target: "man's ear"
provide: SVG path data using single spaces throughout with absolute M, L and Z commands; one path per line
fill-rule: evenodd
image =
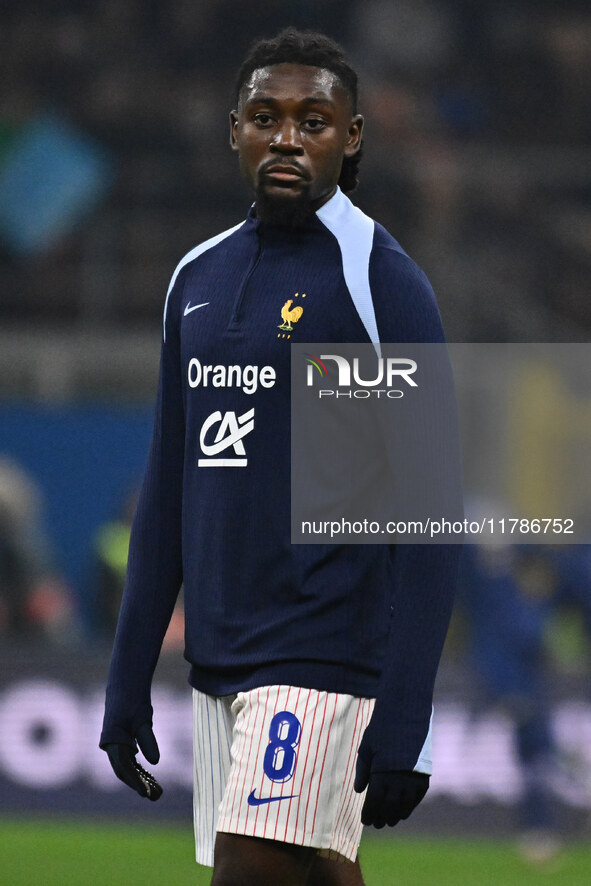
M 238 113 L 235 109 L 229 113 L 230 125 L 230 145 L 233 150 L 238 150 L 238 147 L 236 135 L 236 131 L 238 124 Z
M 361 145 L 364 120 L 363 116 L 358 114 L 353 117 L 349 126 L 347 140 L 344 151 L 345 157 L 353 157 L 359 150 Z

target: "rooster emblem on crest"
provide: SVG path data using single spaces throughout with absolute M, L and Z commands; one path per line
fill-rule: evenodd
M 297 323 L 303 314 L 303 308 L 299 305 L 293 308 L 291 308 L 294 299 L 288 299 L 281 309 L 281 316 L 284 322 L 278 326 L 279 329 L 291 332 L 293 329 L 293 323 Z

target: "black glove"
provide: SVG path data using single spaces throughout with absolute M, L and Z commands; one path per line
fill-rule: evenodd
M 144 769 L 136 760 L 136 750 L 129 745 L 118 743 L 107 743 L 103 747 L 107 754 L 112 767 L 118 778 L 137 792 L 140 796 L 145 797 L 152 801 L 158 800 L 163 792 L 162 788 L 153 776 Z M 147 722 L 137 730 L 136 739 L 142 753 L 149 763 L 157 764 L 160 756 L 159 749 L 151 726 Z
M 382 828 L 386 825 L 394 826 L 402 819 L 407 819 L 427 793 L 430 776 L 419 772 L 404 770 L 385 772 L 371 772 L 371 761 L 358 755 L 354 788 L 359 794 L 368 788 L 361 816 L 362 824 Z

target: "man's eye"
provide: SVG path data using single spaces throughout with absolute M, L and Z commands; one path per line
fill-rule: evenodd
M 317 118 L 311 118 L 303 122 L 306 128 L 313 131 L 317 131 L 321 129 L 326 125 L 324 120 Z
M 272 122 L 272 119 L 270 115 L 262 113 L 259 113 L 254 116 L 254 120 L 257 124 L 265 126 Z

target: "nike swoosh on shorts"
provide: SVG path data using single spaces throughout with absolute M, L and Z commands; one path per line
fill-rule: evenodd
M 248 797 L 247 800 L 248 805 L 252 806 L 256 806 L 277 801 L 295 798 L 300 795 L 289 795 L 266 798 L 257 798 L 255 795 L 255 790 L 253 790 Z

